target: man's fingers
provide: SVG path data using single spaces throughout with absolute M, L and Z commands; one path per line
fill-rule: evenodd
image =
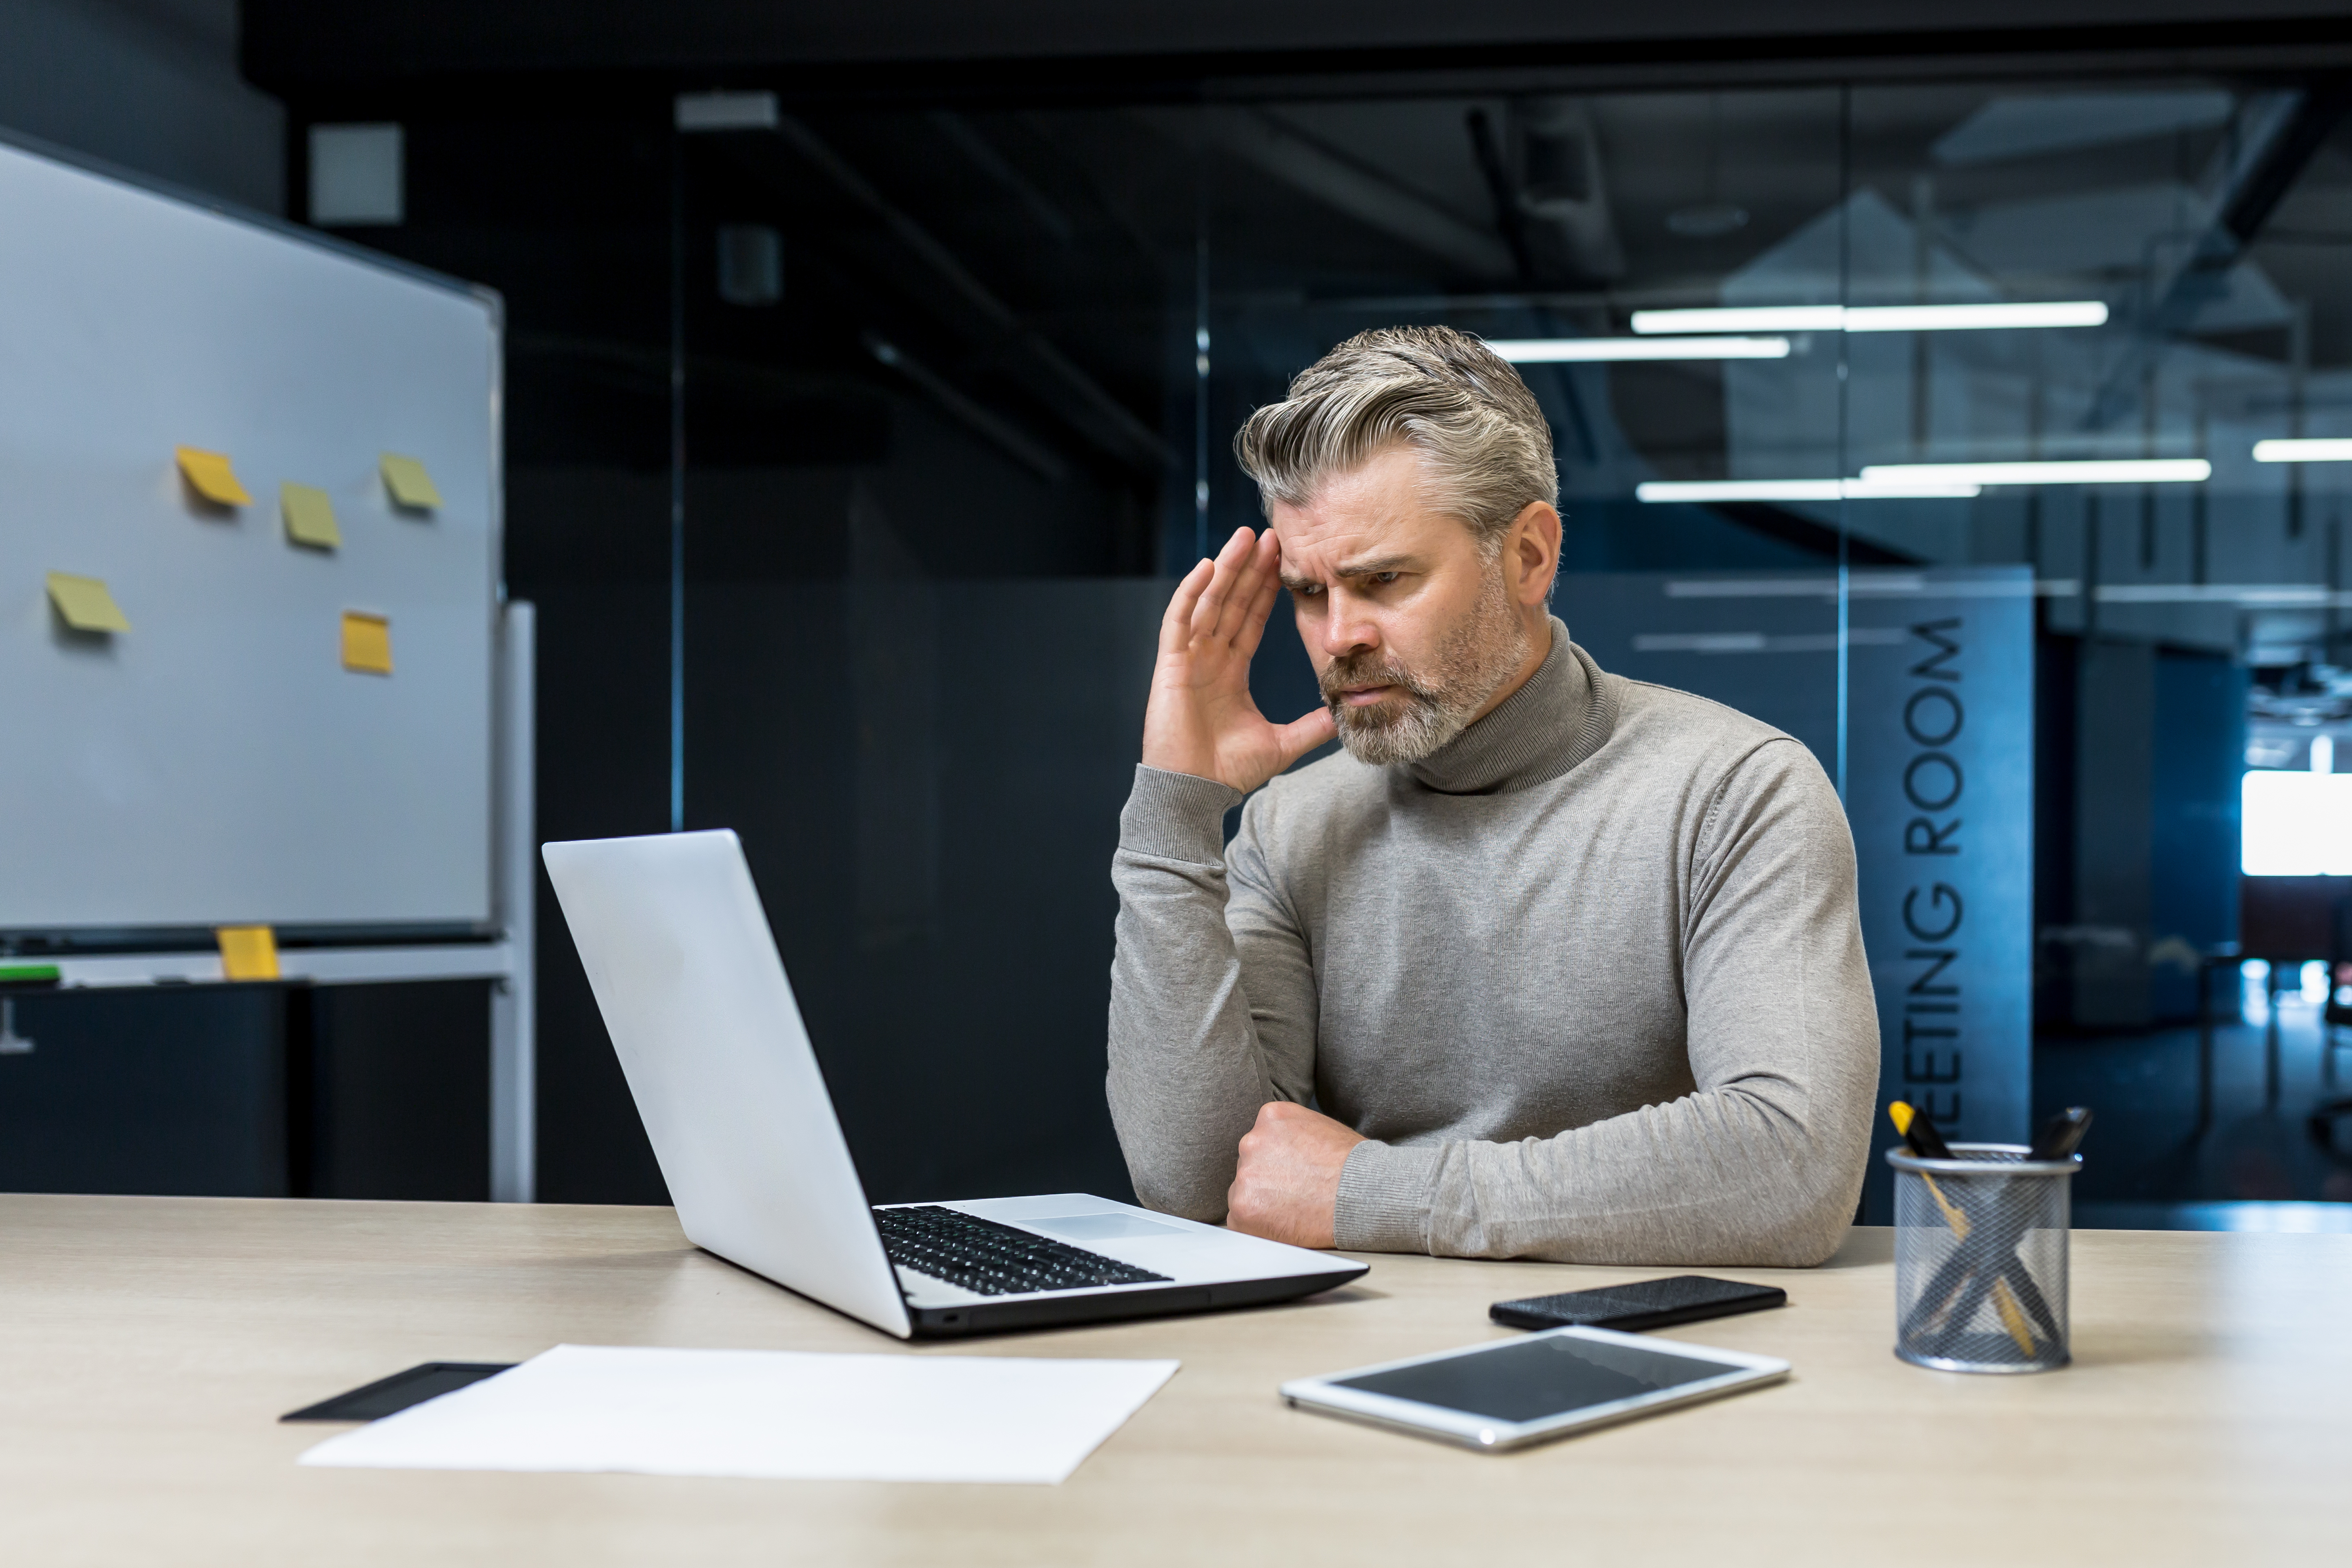
M 1191 618 L 1191 632 L 1195 638 L 1214 639 L 1224 609 L 1234 595 L 1235 582 L 1255 542 L 1249 529 L 1239 528 L 1216 556 L 1209 583 L 1202 594 Z
M 1328 708 L 1318 708 L 1298 719 L 1277 729 L 1277 734 L 1286 768 L 1310 751 L 1336 738 L 1336 729 L 1333 718 Z
M 1275 563 L 1279 550 L 1270 529 L 1257 538 L 1237 577 L 1235 592 L 1220 621 L 1220 632 L 1245 658 L 1255 650 L 1255 632 L 1262 626 L 1266 606 L 1265 596 L 1267 584 L 1278 579 Z
M 1277 571 L 1269 569 L 1263 575 L 1252 598 L 1234 639 L 1235 649 L 1245 658 L 1253 658 L 1260 645 L 1268 619 L 1282 589 Z
M 1164 613 L 1159 647 L 1162 653 L 1180 652 L 1188 641 L 1190 626 L 1196 603 L 1210 579 L 1213 563 L 1204 557 L 1181 579 Z
M 1251 622 L 1251 614 L 1263 584 L 1270 574 L 1276 548 L 1270 530 L 1251 539 L 1249 547 L 1236 558 L 1231 589 L 1222 608 L 1215 634 L 1218 639 L 1238 646 Z

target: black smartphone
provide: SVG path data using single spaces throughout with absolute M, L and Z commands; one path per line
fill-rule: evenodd
M 1498 1323 L 1533 1329 L 1581 1326 L 1632 1331 L 1783 1306 L 1788 1299 L 1784 1289 L 1696 1276 L 1677 1276 L 1636 1283 L 1497 1302 L 1490 1306 L 1490 1318 Z

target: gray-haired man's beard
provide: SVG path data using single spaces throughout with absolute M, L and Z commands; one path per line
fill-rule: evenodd
M 1320 685 L 1341 742 L 1358 761 L 1375 765 L 1418 763 L 1459 735 L 1497 689 L 1517 671 L 1529 647 L 1527 630 L 1513 610 L 1498 571 L 1477 603 L 1449 631 L 1425 670 L 1408 670 L 1372 650 L 1336 660 L 1321 673 Z M 1364 708 L 1342 705 L 1342 690 L 1378 683 L 1395 688 L 1382 701 Z

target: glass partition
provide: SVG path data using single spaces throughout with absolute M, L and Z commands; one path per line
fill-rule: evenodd
M 1556 608 L 1604 669 L 1715 696 L 1809 745 L 1849 803 L 1883 1026 L 1882 1098 L 1909 1096 L 1962 1137 L 2016 1142 L 2056 1105 L 2090 1102 L 2101 1117 L 2086 1205 L 2352 1195 L 2302 1125 L 2324 1090 L 2321 1011 L 2342 964 L 2335 879 L 2352 872 L 2333 757 L 2352 721 L 2340 533 L 2352 436 L 2352 310 L 2335 263 L 2352 238 L 2352 175 L 2334 99 L 2289 81 L 2090 80 L 1608 92 L 1518 78 L 1505 91 L 1274 90 L 1223 83 L 1187 104 L 705 105 L 670 139 L 674 820 L 742 831 L 877 1197 L 1058 1185 L 1123 1190 L 1099 1091 L 1111 899 L 1104 873 L 1133 763 L 1155 624 L 1171 579 L 1258 509 L 1229 447 L 1239 421 L 1332 344 L 1367 326 L 1444 321 L 1506 345 L 1552 421 L 1568 532 Z M 1316 700 L 1306 656 L 1279 614 L 1255 679 L 1266 710 L 1286 718 Z
M 1944 499 L 1848 506 L 1853 534 L 1936 565 L 2014 565 L 2033 583 L 2036 750 L 2032 966 L 2040 1103 L 2095 1102 L 2105 1171 L 2078 1194 L 2088 1203 L 2348 1195 L 2297 1116 L 2322 1092 L 2320 1020 L 2299 984 L 2303 964 L 2333 961 L 2330 869 L 2329 725 L 2342 722 L 2342 481 L 2339 391 L 2352 325 L 2339 268 L 2347 176 L 2335 96 L 2296 84 L 2147 79 L 2121 83 L 1959 85 L 1855 90 L 1852 109 L 1848 449 L 1857 477 L 1974 491 Z M 2241 967 L 2285 980 L 2264 1032 L 2242 1020 Z
M 839 113 L 761 112 L 736 125 L 725 100 L 683 101 L 675 247 L 679 428 L 678 821 L 740 833 L 845 1123 L 877 1201 L 997 1191 L 1126 1190 L 1103 1104 L 1102 1039 L 1113 914 L 1107 868 L 1133 765 L 1163 587 L 1157 578 L 1162 513 L 1189 500 L 1193 223 L 1190 154 L 1134 117 L 924 110 Z M 1175 194 L 1148 188 L 1163 163 Z

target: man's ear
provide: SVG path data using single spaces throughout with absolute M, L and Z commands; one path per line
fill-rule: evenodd
M 1559 568 L 1563 523 L 1556 509 L 1548 502 L 1530 502 L 1515 518 L 1507 537 L 1506 549 L 1509 560 L 1514 596 L 1520 605 L 1533 606 L 1548 600 Z

